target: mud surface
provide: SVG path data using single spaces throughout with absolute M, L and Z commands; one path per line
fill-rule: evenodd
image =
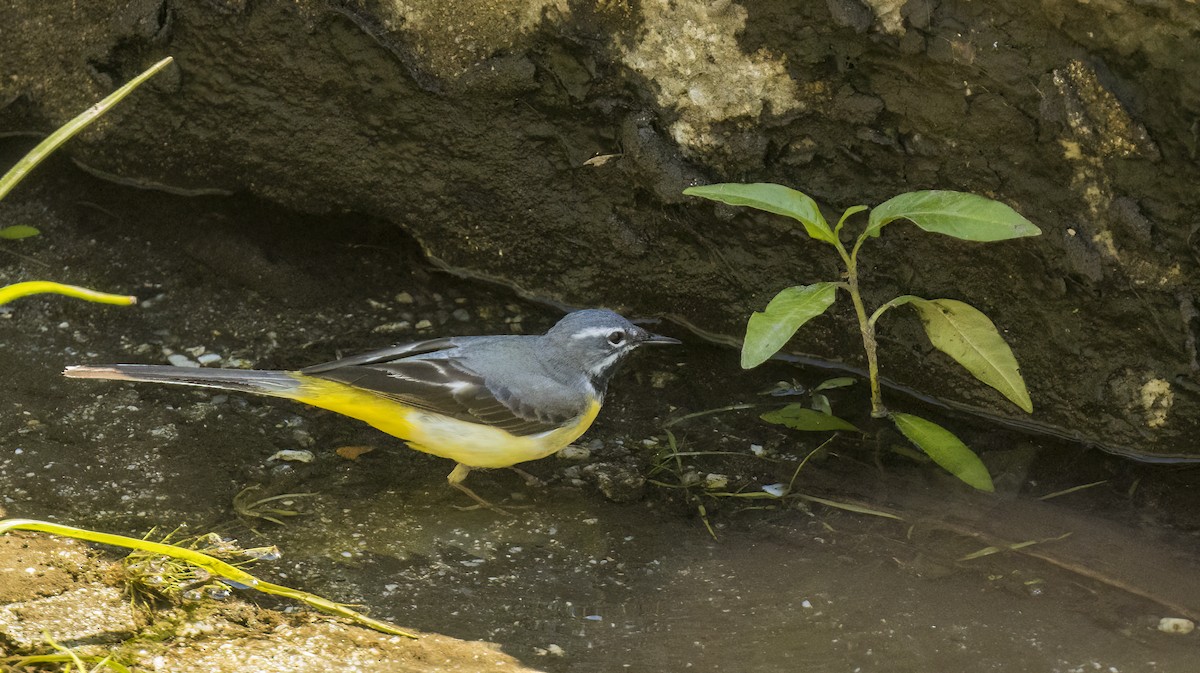
M 1194 455 L 1198 428 L 1194 224 L 1200 86 L 1190 74 L 1200 65 L 1195 4 L 1026 1 L 998 5 L 969 2 L 685 3 L 470 2 L 449 13 L 440 2 L 179 2 L 135 0 L 113 7 L 63 1 L 0 4 L 0 130 L 46 132 L 165 54 L 178 64 L 70 148 L 81 162 L 112 177 L 173 189 L 248 193 L 307 213 L 355 211 L 410 233 L 424 250 L 454 267 L 513 283 L 527 294 L 583 305 L 602 303 L 676 317 L 710 333 L 737 337 L 746 315 L 784 286 L 836 277 L 833 261 L 784 223 L 685 201 L 679 191 L 695 181 L 768 180 L 796 185 L 835 209 L 924 188 L 962 189 L 1009 201 L 1046 231 L 1040 239 L 977 247 L 895 226 L 864 252 L 871 304 L 902 293 L 967 300 L 991 316 L 1011 342 L 1031 388 L 1040 429 L 1147 456 Z M 882 326 L 884 373 L 903 384 L 1013 419 L 1018 414 L 926 345 L 916 322 L 898 313 Z M 835 316 L 814 322 L 791 348 L 827 359 L 857 363 L 851 311 L 844 305 Z M 288 230 L 309 240 L 329 234 L 294 225 Z M 350 237 L 354 224 L 344 219 L 337 235 Z
M 640 352 L 612 384 L 606 408 L 572 460 L 554 457 L 522 466 L 545 483 L 532 487 L 508 470 L 473 472 L 471 486 L 516 516 L 456 509 L 465 499 L 444 484 L 449 465 L 347 419 L 285 402 L 160 387 L 61 379 L 64 364 L 219 357 L 211 366 L 295 367 L 428 334 L 541 332 L 561 314 L 497 288 L 435 270 L 394 228 L 366 217 L 300 215 L 248 198 L 188 198 L 149 194 L 90 179 L 59 159 L 18 198 L 0 204 L 0 224 L 33 223 L 43 235 L 0 247 L 0 279 L 46 277 L 142 296 L 138 308 L 102 307 L 55 297 L 22 299 L 0 312 L 0 491 L 9 514 L 141 536 L 151 530 L 219 531 L 248 545 L 279 544 L 283 559 L 256 567 L 259 576 L 357 605 L 406 627 L 492 644 L 531 669 L 561 672 L 632 670 L 768 671 L 807 666 L 894 670 L 1192 671 L 1196 636 L 1159 632 L 1161 617 L 1200 618 L 1195 576 L 1200 536 L 1194 505 L 1200 470 L 1184 465 L 1140 465 L 1076 447 L 1006 433 L 922 408 L 980 450 L 997 481 L 998 495 L 975 494 L 935 468 L 892 450 L 899 437 L 836 437 L 794 476 L 801 461 L 828 438 L 788 432 L 757 421 L 756 412 L 792 399 L 760 395 L 781 380 L 812 386 L 828 373 L 779 365 L 742 373 L 733 349 L 713 347 L 668 324 L 656 329 L 688 340 L 678 349 Z M 238 631 L 261 645 L 280 642 L 328 656 L 316 626 L 247 621 L 245 611 Z M 7 602 L 62 590 L 61 573 L 35 575 L 25 598 L 11 572 L 0 580 Z M 172 642 L 171 660 L 203 668 L 219 640 Z M 836 411 L 858 423 L 871 424 L 854 386 L 828 392 Z M 333 626 L 361 655 L 378 637 Z M 793 495 L 784 499 L 750 497 L 794 478 Z M 279 450 L 311 450 L 312 463 L 273 459 Z M 350 460 L 336 451 L 345 446 L 371 449 Z M 856 513 L 806 497 L 898 517 Z M 275 494 L 297 494 L 263 505 L 246 504 Z M 713 411 L 737 403 L 760 405 L 749 410 Z M 1000 553 L 967 559 L 989 546 Z M 1045 501 L 1037 498 L 1091 485 Z

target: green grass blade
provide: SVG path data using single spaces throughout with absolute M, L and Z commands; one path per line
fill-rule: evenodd
M 347 618 L 380 632 L 412 638 L 416 637 L 386 622 L 370 618 L 346 606 L 307 592 L 263 581 L 243 570 L 221 560 L 195 550 L 167 544 L 40 521 L 21 519 L 0 520 L 0 534 L 16 529 L 43 532 L 98 543 L 138 550 L 178 559 L 205 569 L 215 575 L 262 592 L 301 601 L 319 610 Z
M 902 518 L 894 514 L 873 509 L 858 504 L 837 501 L 799 493 L 795 497 L 808 501 L 843 510 L 861 514 L 897 520 L 903 520 Z
M 994 492 L 994 486 L 987 469 L 977 455 L 951 432 L 932 422 L 913 415 L 893 412 L 890 415 L 894 423 L 904 436 L 933 459 L 937 464 L 969 485 L 981 491 Z
M 977 309 L 963 302 L 947 299 L 927 300 L 911 297 L 907 303 L 918 311 L 926 332 L 932 344 L 960 364 L 979 380 L 998 391 L 1028 414 L 1033 412 L 1032 402 L 1012 351 L 990 319 Z
M 965 240 L 987 242 L 1039 235 L 1041 230 L 1006 204 L 974 194 L 942 190 L 931 190 L 905 193 L 895 196 L 872 210 L 864 236 L 878 236 L 883 226 L 898 219 L 908 219 L 925 231 L 942 234 Z
M 813 318 L 824 313 L 836 298 L 836 283 L 823 282 L 805 286 L 796 286 L 784 289 L 770 301 L 764 311 L 753 313 L 749 319 L 741 357 L 741 366 L 745 369 L 756 367 L 767 360 L 784 346 L 801 326 Z
M 792 218 L 800 222 L 809 236 L 817 240 L 836 245 L 836 237 L 821 213 L 815 201 L 803 193 L 785 186 L 772 183 L 723 183 L 688 188 L 683 191 L 685 195 L 696 196 L 736 206 L 746 206 Z
M 35 167 L 57 148 L 124 98 L 140 85 L 171 63 L 173 58 L 167 57 L 154 65 L 96 104 L 56 130 L 27 154 L 0 179 L 0 200 L 14 187 Z
M 1059 536 L 1051 538 L 1047 538 L 1039 540 L 1032 540 L 1005 545 L 985 547 L 972 553 L 966 555 L 958 559 L 961 562 L 973 560 L 1001 552 L 1008 551 L 1017 551 L 1035 545 L 1050 542 L 1059 541 L 1068 537 L 1072 534 L 1070 531 Z
M 91 302 L 119 305 L 132 305 L 137 303 L 137 298 L 133 296 L 109 294 L 81 287 L 63 284 L 50 281 L 28 281 L 0 287 L 0 306 L 18 298 L 38 294 L 59 294 Z

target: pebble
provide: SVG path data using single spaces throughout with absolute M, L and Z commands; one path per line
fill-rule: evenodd
M 199 368 L 200 364 L 184 355 L 176 353 L 174 353 L 167 356 L 167 359 L 170 364 L 179 367 Z
M 710 490 L 717 490 L 726 488 L 729 482 L 729 477 L 726 475 L 714 473 L 709 473 L 704 479 L 704 488 Z
M 401 304 L 414 304 L 414 297 L 408 292 L 401 292 L 394 297 L 395 301 Z
M 315 456 L 312 451 L 302 450 L 280 450 L 268 458 L 268 460 L 276 460 L 294 462 L 310 463 L 315 460 Z
M 372 333 L 398 333 L 408 331 L 411 327 L 411 323 L 407 321 L 399 321 L 395 322 L 391 322 L 379 325 L 372 329 Z
M 771 484 L 762 486 L 762 491 L 763 491 L 775 497 L 783 497 L 787 492 L 787 487 L 781 483 Z
M 425 330 L 429 329 L 433 326 L 431 321 L 427 319 L 423 319 L 416 323 L 415 328 L 418 330 Z
M 221 356 L 215 353 L 206 353 L 197 357 L 197 362 L 202 365 L 209 365 L 218 362 L 222 359 Z
M 470 313 L 466 309 L 461 308 L 454 310 L 451 315 L 454 319 L 461 322 L 466 322 L 470 320 Z
M 563 448 L 556 454 L 559 458 L 567 460 L 581 461 L 586 460 L 590 457 L 590 451 L 588 448 L 572 445 Z
M 1163 617 L 1158 624 L 1158 630 L 1167 633 L 1186 635 L 1191 633 L 1195 628 L 1195 623 L 1189 619 L 1181 618 Z

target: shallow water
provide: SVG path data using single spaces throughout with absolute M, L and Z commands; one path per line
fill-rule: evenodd
M 368 605 L 376 616 L 464 638 L 496 641 L 515 657 L 550 671 L 824 671 L 1195 671 L 1196 636 L 1172 636 L 1154 630 L 1159 617 L 1173 614 L 1162 606 L 1099 581 L 1020 554 L 1005 553 L 970 562 L 957 560 L 986 545 L 931 523 L 891 521 L 828 509 L 748 512 L 720 519 L 715 542 L 696 519 L 663 511 L 662 503 L 611 504 L 565 488 L 538 492 L 531 508 L 507 519 L 486 511 L 460 512 L 445 507 L 454 500 L 430 482 L 428 491 L 341 494 L 341 488 L 322 497 L 316 515 L 270 536 L 289 552 L 282 565 L 310 588 Z M 1040 522 L 1049 527 L 1066 524 L 1089 545 L 1143 544 L 1147 554 L 1179 553 L 1182 549 L 1152 542 L 1131 530 L 1130 540 L 1114 539 L 1106 525 L 1082 531 L 1071 513 L 1061 522 Z M 1112 577 L 1137 568 L 1099 568 Z M 1185 571 L 1171 580 L 1190 584 L 1195 576 Z M 1182 570 L 1163 559 L 1166 574 Z M 1052 541 L 1041 548 L 1056 554 Z
M 551 458 L 525 466 L 549 485 L 531 488 L 509 471 L 471 473 L 470 486 L 516 514 L 456 510 L 464 498 L 444 484 L 450 463 L 411 452 L 362 424 L 284 402 L 118 383 L 67 381 L 57 375 L 66 363 L 161 362 L 166 353 L 208 352 L 266 367 L 298 367 L 347 353 L 434 334 L 541 331 L 558 316 L 553 310 L 429 268 L 400 234 L 356 217 L 342 217 L 309 239 L 286 238 L 297 217 L 251 203 L 141 196 L 75 178 L 46 190 L 55 197 L 8 214 L 45 232 L 20 248 L 24 257 L 0 256 L 0 279 L 41 276 L 52 262 L 63 280 L 139 291 L 148 302 L 136 309 L 103 308 L 55 299 L 27 299 L 0 314 L 0 410 L 0 491 L 9 514 L 138 535 L 154 527 L 237 533 L 244 545 L 279 544 L 284 560 L 258 566 L 262 576 L 367 608 L 404 626 L 494 642 L 532 666 L 555 672 L 666 671 L 904 671 L 1193 672 L 1200 634 L 1168 635 L 1156 630 L 1159 618 L 1200 614 L 1200 519 L 1195 515 L 1200 468 L 1140 465 L 1052 441 L 1009 434 L 966 417 L 940 418 L 981 451 L 997 479 L 998 495 L 975 494 L 940 472 L 890 451 L 899 438 L 839 438 L 796 479 L 800 493 L 892 512 L 902 521 L 860 514 L 798 500 L 738 499 L 639 483 L 644 474 L 673 486 L 687 473 L 728 475 L 728 490 L 758 493 L 763 485 L 789 481 L 799 460 L 822 440 L 758 422 L 759 409 L 713 414 L 672 427 L 682 451 L 719 453 L 661 462 L 665 419 L 737 403 L 768 404 L 756 391 L 794 377 L 811 386 L 829 373 L 777 366 L 742 373 L 734 351 L 705 345 L 667 324 L 659 330 L 689 340 L 679 349 L 638 354 L 613 384 L 605 411 L 583 441 L 591 456 L 580 463 Z M 309 492 L 285 526 L 234 517 L 232 496 L 250 484 L 265 484 L 268 493 Z M 858 421 L 863 414 L 856 387 L 830 392 L 836 410 Z M 283 448 L 312 450 L 313 464 L 282 463 L 269 457 Z M 367 444 L 375 449 L 352 462 L 336 456 L 334 447 Z M 974 560 L 961 560 L 986 546 L 1037 543 Z M 1042 502 L 1038 497 L 1095 481 L 1094 487 Z M 702 503 L 718 538 L 714 541 L 696 510 Z

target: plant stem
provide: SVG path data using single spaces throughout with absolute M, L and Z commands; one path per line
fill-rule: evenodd
M 852 253 L 848 253 L 839 240 L 836 246 L 846 267 L 847 275 L 847 286 L 857 317 L 867 360 L 869 380 L 871 391 L 872 418 L 881 418 L 887 416 L 887 411 L 882 402 L 877 353 L 877 346 L 874 323 L 869 320 L 859 287 L 859 281 L 857 269 L 857 254 L 862 242 L 861 237 L 854 247 Z
M 0 306 L 18 298 L 31 295 L 48 293 L 59 294 L 91 302 L 120 305 L 132 305 L 137 303 L 137 297 L 105 293 L 81 287 L 68 285 L 47 281 L 27 281 L 0 287 Z

